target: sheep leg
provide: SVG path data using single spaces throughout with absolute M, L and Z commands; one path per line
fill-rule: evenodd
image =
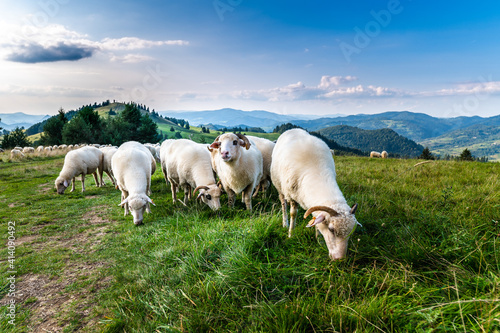
M 70 192 L 73 192 L 75 189 L 75 177 L 73 177 L 72 180 L 72 188 Z
M 288 221 L 287 208 L 287 204 L 283 194 L 279 193 L 279 198 L 281 202 L 282 207 L 283 223 L 282 222 L 283 227 L 288 227 L 289 225 Z
M 128 203 L 125 203 L 124 205 L 125 213 L 124 211 L 124 216 L 126 216 L 129 212 L 129 208 Z M 122 196 L 121 194 L 122 199 L 122 203 L 128 196 L 128 192 L 124 191 L 122 191 Z
M 85 186 L 84 184 L 85 180 L 85 176 L 83 173 L 81 176 L 82 188 L 82 192 L 86 191 L 85 190 Z
M 176 196 L 177 188 L 175 184 L 171 181 L 170 180 L 171 186 L 172 198 L 174 205 L 176 202 Z
M 184 185 L 184 205 L 188 205 L 187 204 L 190 198 L 190 188 L 187 184 L 185 187 Z
M 113 177 L 110 173 L 106 171 L 106 173 L 108 177 L 112 182 L 113 186 L 117 186 L 116 185 L 115 181 Z M 102 181 L 102 185 L 104 186 L 105 185 L 104 181 Z
M 101 168 L 98 168 L 97 171 L 98 171 L 98 175 L 100 180 L 99 184 L 101 184 L 101 186 L 104 186 L 103 175 L 103 171 L 105 171 Z
M 250 185 L 245 188 L 242 195 L 246 205 L 247 210 L 252 210 L 252 201 L 251 203 L 252 197 L 253 187 L 254 186 Z
M 101 186 L 102 177 L 101 176 L 101 181 L 98 181 L 98 176 L 97 172 L 95 172 L 91 175 L 93 175 L 95 182 L 96 186 L 99 187 Z
M 292 235 L 292 230 L 294 229 L 296 221 L 298 209 L 297 204 L 295 201 L 291 201 L 290 204 L 290 222 L 289 233 L 288 237 L 290 238 Z
M 235 192 L 231 189 L 227 188 L 226 193 L 227 191 L 228 197 L 228 205 L 231 209 L 232 208 L 234 207 L 235 199 Z

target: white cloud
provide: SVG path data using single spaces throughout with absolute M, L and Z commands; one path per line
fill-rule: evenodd
M 97 51 L 127 51 L 145 49 L 154 47 L 169 46 L 184 46 L 189 45 L 189 41 L 179 40 L 165 40 L 155 41 L 142 39 L 135 37 L 125 37 L 116 39 L 106 38 L 100 41 L 91 40 L 89 36 L 75 31 L 70 30 L 63 26 L 58 24 L 51 24 L 41 27 L 37 27 L 33 25 L 18 25 L 3 23 L 0 26 L 2 33 L 0 36 L 0 47 L 1 45 L 0 57 L 10 61 L 31 63 L 70 60 L 77 60 L 92 56 Z M 140 55 L 127 55 L 121 57 L 121 61 L 126 62 L 137 62 L 151 59 L 146 56 Z M 120 58 L 112 53 L 110 58 L 115 61 Z
M 146 61 L 153 60 L 153 58 L 149 56 L 137 54 L 129 54 L 124 56 L 120 56 L 112 55 L 110 59 L 110 60 L 114 62 L 131 63 L 137 63 Z
M 353 76 L 321 76 L 320 83 L 316 86 L 307 86 L 303 83 L 299 82 L 282 87 L 260 90 L 245 90 L 236 92 L 231 95 L 235 98 L 263 100 L 267 100 L 272 102 L 306 100 L 319 100 L 341 98 L 360 98 L 379 97 L 400 96 L 405 94 L 395 89 L 370 85 L 368 86 L 359 85 L 352 86 L 351 83 L 357 81 L 357 78 Z
M 189 45 L 189 42 L 182 40 L 175 40 L 155 41 L 145 40 L 134 37 L 122 37 L 124 38 L 115 39 L 105 38 L 102 42 L 96 43 L 101 49 L 106 50 L 134 50 L 154 47 L 157 46 L 171 45 L 180 46 L 184 46 Z

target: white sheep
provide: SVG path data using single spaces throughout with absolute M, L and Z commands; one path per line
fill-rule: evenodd
M 23 147 L 17 146 L 12 149 L 22 151 L 23 149 Z
M 163 174 L 171 184 L 172 197 L 174 204 L 177 200 L 176 193 L 178 188 L 183 188 L 184 192 L 184 206 L 191 198 L 191 189 L 194 188 L 193 195 L 199 190 L 198 197 L 213 210 L 218 210 L 220 206 L 221 189 L 217 186 L 214 173 L 211 164 L 210 152 L 206 149 L 207 145 L 199 144 L 187 139 L 178 139 L 166 144 L 163 152 L 161 155 L 165 157 L 162 163 L 162 171 L 165 163 L 166 169 Z
M 25 156 L 25 155 L 21 150 L 17 149 L 12 149 L 10 153 L 10 159 L 17 159 L 24 158 Z
M 44 147 L 44 152 L 48 153 L 52 151 L 52 147 L 50 146 L 46 147 Z
M 28 154 L 36 152 L 34 151 L 36 150 L 32 147 L 24 147 L 22 151 L 24 154 Z
M 234 206 L 235 195 L 242 192 L 242 200 L 245 202 L 247 210 L 251 210 L 252 206 L 251 202 L 252 198 L 252 194 L 255 188 L 261 180 L 263 171 L 263 160 L 262 155 L 253 142 L 242 134 L 226 133 L 217 137 L 213 143 L 209 146 L 209 150 L 217 149 L 219 154 L 213 154 L 215 167 L 222 185 L 228 196 L 228 203 L 230 207 Z
M 151 144 L 147 143 L 143 145 L 150 151 L 150 152 L 157 162 L 160 162 L 160 157 L 157 151 L 156 146 L 155 146 Z
M 68 152 L 65 157 L 63 167 L 58 177 L 55 181 L 55 186 L 58 193 L 62 195 L 71 182 L 72 186 L 71 192 L 75 191 L 75 180 L 76 176 L 81 175 L 82 189 L 83 193 L 85 190 L 85 176 L 88 174 L 92 174 L 94 178 L 97 187 L 100 187 L 102 176 L 103 154 L 99 149 L 92 147 L 85 147 Z M 100 180 L 98 180 L 98 172 L 99 176 Z
M 44 151 L 44 146 L 40 145 L 36 148 L 36 152 L 40 153 Z
M 118 148 L 112 147 L 100 147 L 102 148 L 98 148 L 103 152 L 103 171 L 107 174 L 109 178 L 112 182 L 113 186 L 117 186 L 116 185 L 111 165 L 112 156 L 116 153 L 117 149 Z M 101 185 L 104 186 L 105 184 L 103 178 L 101 178 Z
M 150 204 L 154 205 L 153 201 L 149 198 L 150 193 L 152 168 L 152 162 L 155 163 L 154 159 L 148 149 L 138 142 L 130 141 L 121 145 L 112 157 L 111 163 L 117 186 L 121 191 L 121 202 L 119 205 L 124 207 L 126 216 L 130 211 L 133 217 L 133 222 L 137 225 L 142 224 L 144 211 L 151 213 Z
M 379 158 L 381 157 L 381 153 L 374 151 L 373 150 L 370 154 L 370 158 L 375 158 L 375 157 Z
M 344 258 L 347 252 L 348 240 L 358 222 L 354 215 L 358 204 L 349 207 L 336 181 L 335 164 L 328 146 L 321 140 L 300 129 L 292 129 L 283 133 L 278 139 L 272 155 L 271 174 L 272 181 L 279 193 L 279 197 L 282 205 L 283 219 L 283 227 L 289 227 L 289 237 L 291 237 L 296 220 L 298 208 L 297 204 L 306 209 L 305 218 L 312 213 L 314 217 L 307 227 L 315 226 L 323 236 L 329 250 L 329 257 L 334 260 Z M 288 224 L 287 207 L 287 202 L 290 202 L 290 224 Z
M 253 136 L 247 136 L 248 139 L 255 143 L 256 148 L 261 152 L 263 160 L 263 171 L 262 178 L 259 183 L 255 191 L 254 198 L 258 194 L 259 190 L 265 192 L 269 188 L 271 181 L 270 173 L 270 169 L 272 158 L 272 154 L 275 144 L 275 143 L 267 139 Z
M 387 151 L 382 151 L 381 156 L 381 158 L 385 158 L 384 159 L 388 158 L 388 154 Z

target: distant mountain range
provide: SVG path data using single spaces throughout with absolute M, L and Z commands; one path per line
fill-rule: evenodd
M 20 112 L 16 113 L 0 113 L 0 127 L 9 131 L 14 129 L 17 127 L 22 127 L 27 128 L 34 124 L 42 121 L 51 117 L 48 115 L 32 115 Z
M 208 111 L 176 112 L 167 111 L 159 113 L 188 120 L 193 125 L 203 124 L 204 125 L 211 124 L 211 128 L 232 127 L 260 127 L 267 131 L 271 131 L 276 126 L 288 122 L 311 131 L 317 131 L 331 126 L 346 125 L 366 130 L 372 130 L 388 128 L 405 137 L 430 148 L 433 153 L 443 155 L 447 154 L 458 155 L 467 147 L 475 157 L 487 156 L 492 160 L 500 160 L 500 131 L 494 130 L 500 126 L 500 115 L 486 118 L 477 116 L 448 118 L 439 118 L 430 116 L 426 114 L 406 111 L 393 111 L 370 115 L 362 114 L 346 116 L 338 115 L 331 117 L 296 115 L 281 115 L 265 111 L 245 111 L 230 109 Z M 489 135 L 477 134 L 481 131 Z M 365 149 L 355 146 L 352 148 Z
M 259 110 L 253 111 L 245 111 L 228 108 L 205 111 L 158 111 L 160 115 L 186 120 L 192 125 L 196 126 L 213 124 L 215 128 L 234 127 L 259 127 L 269 132 L 273 130 L 276 126 L 284 123 L 305 120 L 303 121 L 312 120 L 321 117 L 316 115 L 283 115 L 271 112 Z

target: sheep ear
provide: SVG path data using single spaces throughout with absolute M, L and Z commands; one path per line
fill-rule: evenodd
M 197 200 L 201 198 L 204 194 L 204 193 L 200 191 L 200 192 L 197 197 Z
M 128 198 L 125 199 L 118 205 L 121 206 L 127 203 L 128 202 Z
M 240 146 L 247 148 L 245 149 L 248 150 L 250 148 L 251 144 L 249 142 L 247 143 L 243 140 L 240 139 L 239 142 L 240 140 Z
M 213 142 L 209 147 L 213 149 L 218 149 L 220 145 L 220 142 Z
M 212 149 L 211 146 L 207 146 L 207 148 L 211 153 L 213 151 L 213 147 Z
M 153 200 L 146 196 L 148 202 L 152 204 L 154 206 L 156 206 L 153 201 Z
M 64 180 L 63 184 L 66 188 L 67 186 L 68 188 L 69 184 L 67 180 Z
M 358 203 L 354 204 L 351 208 L 350 212 L 351 214 L 355 214 L 356 210 L 357 210 L 358 204 L 356 204 Z
M 321 214 L 316 217 L 312 217 L 314 218 L 305 226 L 307 227 L 311 227 L 323 222 L 324 222 L 325 218 L 326 217 L 322 214 Z

